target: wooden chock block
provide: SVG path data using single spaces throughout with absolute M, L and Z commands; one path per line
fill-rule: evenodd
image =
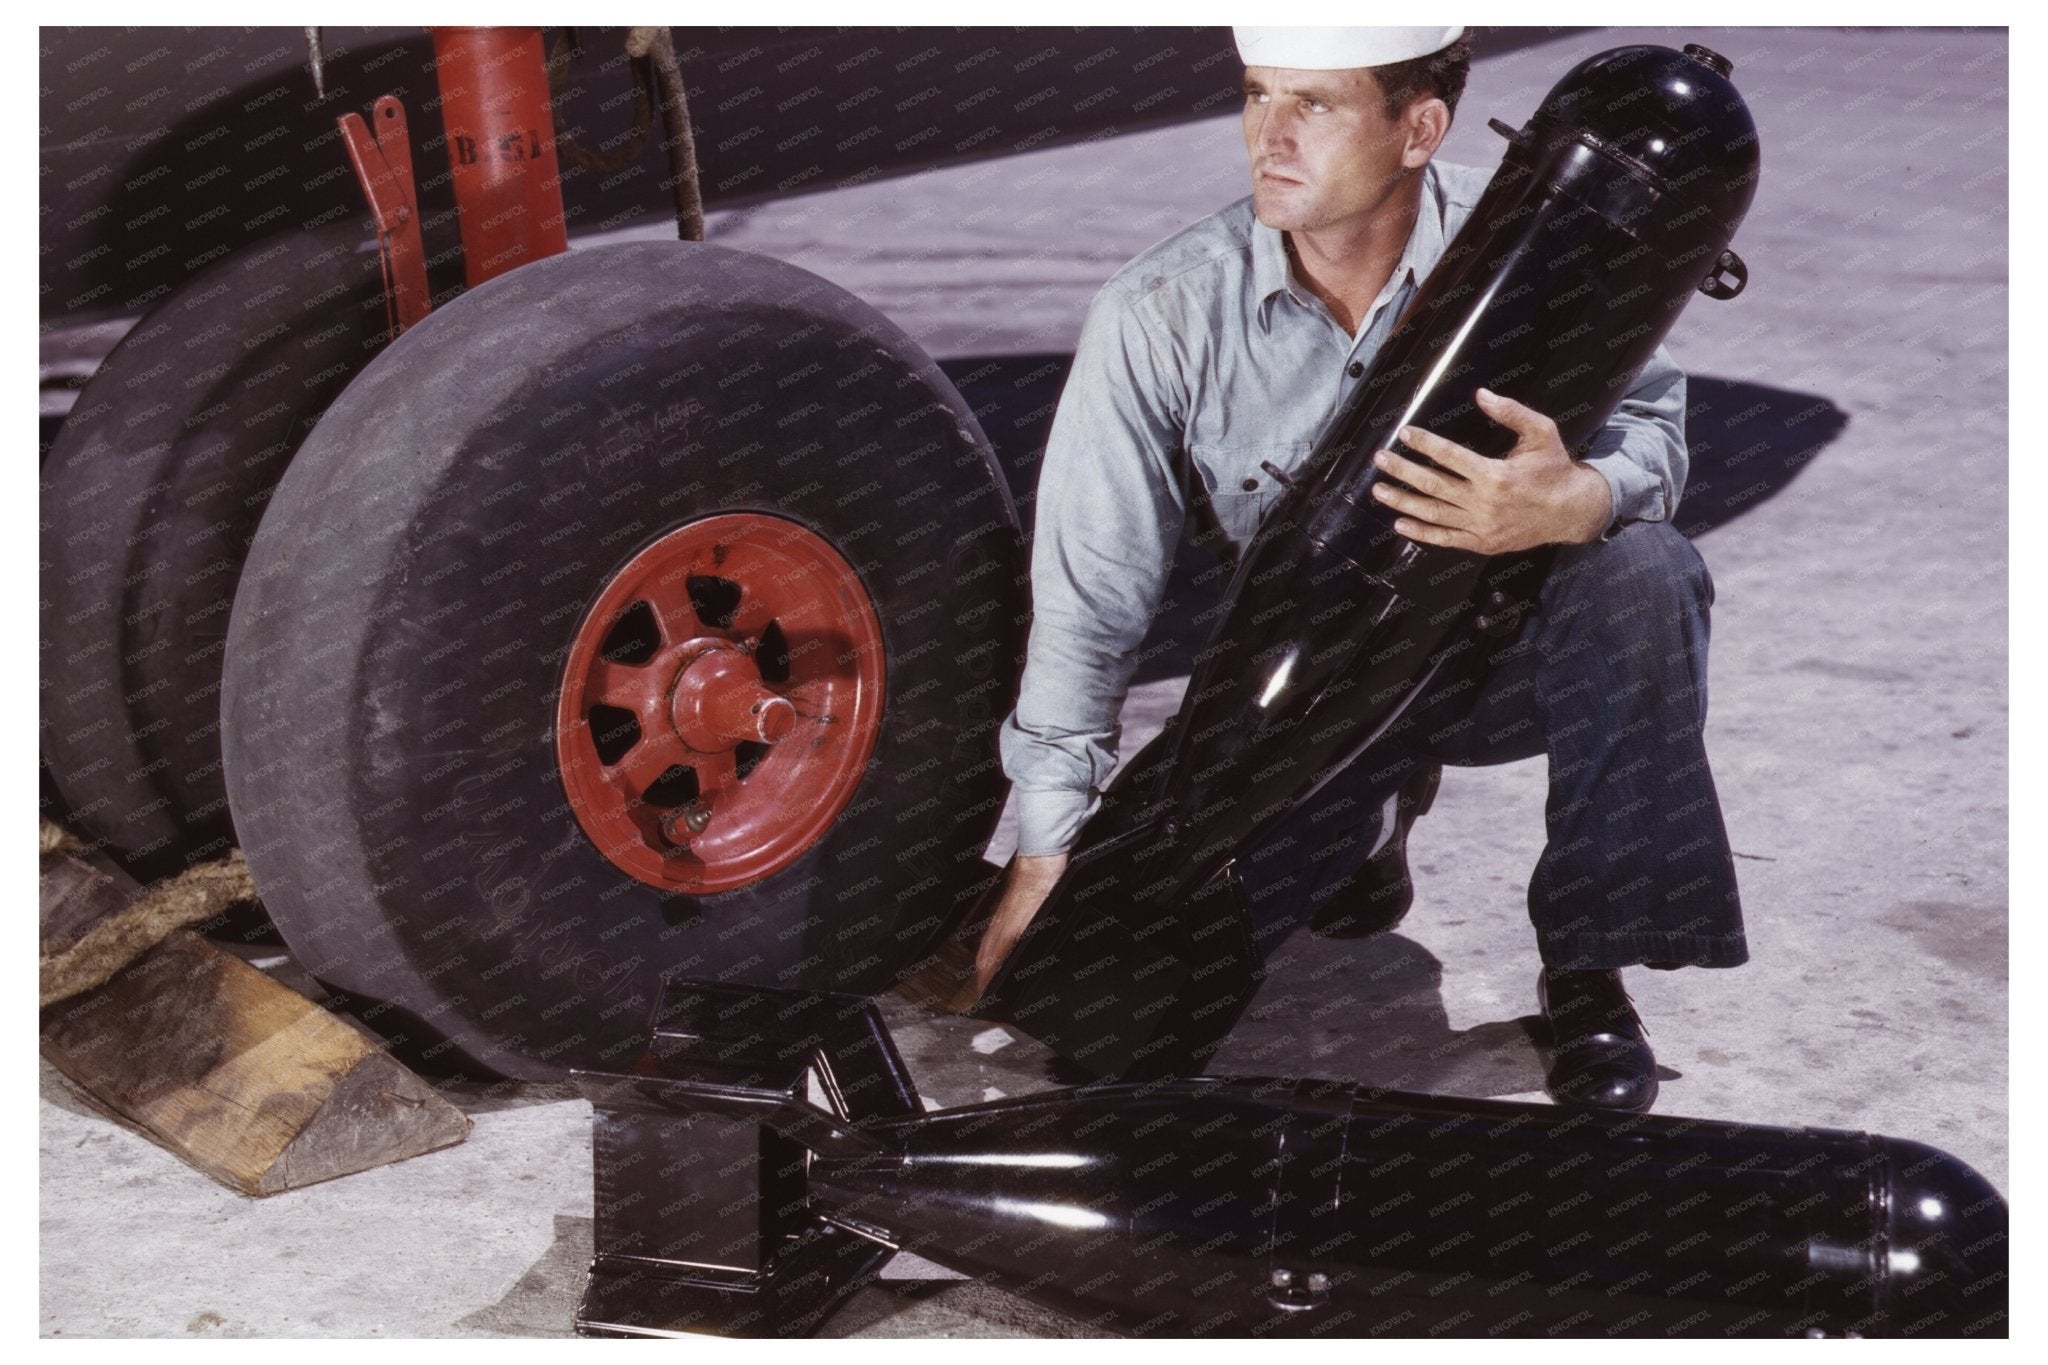
M 143 1128 L 177 1155 L 229 1187 L 250 1195 L 273 1194 L 421 1154 L 463 1140 L 472 1124 L 466 1116 L 347 1023 L 189 931 L 179 930 L 108 980 L 43 1012 L 43 1054 L 98 1104 Z

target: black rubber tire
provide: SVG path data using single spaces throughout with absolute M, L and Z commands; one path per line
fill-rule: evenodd
M 924 955 L 993 874 L 980 857 L 1006 794 L 995 745 L 1022 662 L 1025 557 L 1013 505 L 978 425 L 934 363 L 886 318 L 832 284 L 781 262 L 700 244 L 644 242 L 577 252 L 525 266 L 463 297 L 399 339 L 332 406 L 276 492 L 233 610 L 224 701 L 229 788 L 239 836 L 272 917 L 312 972 L 344 991 L 418 1063 L 547 1080 L 573 1065 L 620 1066 L 640 1044 L 664 975 L 866 993 L 888 987 Z M 735 510 L 775 513 L 822 535 L 859 573 L 882 622 L 888 669 L 880 741 L 849 807 L 796 863 L 751 886 L 701 899 L 662 891 L 619 872 L 585 837 L 565 799 L 553 747 L 554 708 L 570 638 L 607 581 L 643 547 L 686 522 Z
M 350 222 L 284 236 L 210 266 L 150 312 L 119 344 L 83 391 L 43 467 L 41 495 L 42 751 L 75 824 L 145 879 L 224 852 L 233 840 L 220 764 L 218 693 L 229 611 L 241 566 L 271 490 L 321 412 L 382 345 L 385 332 L 381 270 L 365 224 Z

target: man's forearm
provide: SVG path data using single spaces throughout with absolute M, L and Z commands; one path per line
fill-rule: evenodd
M 1561 497 L 1553 542 L 1564 544 L 1587 544 L 1599 538 L 1614 520 L 1614 501 L 1610 483 L 1598 471 L 1581 462 L 1574 462 L 1571 475 Z
M 1003 766 L 1019 795 L 1021 853 L 1044 855 L 1071 846 L 1116 762 L 1121 707 L 1140 645 L 1162 598 L 1185 511 L 1170 457 L 1182 438 L 1168 377 L 1160 374 L 1148 334 L 1121 290 L 1106 286 L 1091 309 L 1050 434 L 1037 493 L 1031 573 L 1034 617 L 1018 703 L 1000 735 Z
M 1020 855 L 1012 860 L 1003 893 L 977 950 L 976 973 L 977 993 L 984 991 L 1069 865 L 1067 853 L 1039 857 Z

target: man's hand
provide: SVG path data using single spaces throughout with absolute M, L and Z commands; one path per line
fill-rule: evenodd
M 1552 419 L 1516 401 L 1479 389 L 1476 400 L 1486 416 L 1517 433 L 1517 443 L 1505 457 L 1493 460 L 1419 428 L 1403 427 L 1398 439 L 1443 467 L 1435 470 L 1386 450 L 1376 453 L 1377 468 L 1414 489 L 1413 493 L 1380 480 L 1373 483 L 1374 496 L 1401 515 L 1393 529 L 1411 540 L 1493 556 L 1553 543 L 1580 544 L 1594 540 L 1611 520 L 1611 496 L 1607 482 L 1595 469 L 1571 458 Z
M 976 957 L 976 995 L 982 994 L 1065 870 L 1070 859 L 1067 853 L 1013 857 L 1003 893 L 981 940 Z

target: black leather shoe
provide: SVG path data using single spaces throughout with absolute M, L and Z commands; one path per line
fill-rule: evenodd
M 1546 970 L 1539 975 L 1538 1001 L 1549 1030 L 1551 1063 L 1546 1082 L 1548 1091 L 1559 1103 L 1622 1112 L 1647 1113 L 1657 1097 L 1656 1063 L 1643 1026 L 1615 970 Z
M 1318 935 L 1331 938 L 1361 938 L 1393 929 L 1403 920 L 1413 903 L 1413 889 L 1406 858 L 1406 841 L 1414 822 L 1431 808 L 1440 783 L 1441 765 L 1429 764 L 1417 770 L 1388 801 L 1381 818 L 1383 832 L 1391 823 L 1391 834 L 1342 888 L 1311 914 L 1310 928 Z

